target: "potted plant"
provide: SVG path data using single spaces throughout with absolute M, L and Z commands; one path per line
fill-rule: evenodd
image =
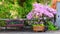
M 33 31 L 39 32 L 37 31 L 44 31 L 45 28 L 44 24 L 34 24 L 33 27 Z
M 38 20 L 38 22 L 35 21 L 32 25 L 33 29 L 33 31 L 37 31 L 36 32 L 40 31 L 44 32 L 45 30 L 45 26 L 43 21 L 42 20 Z M 35 24 L 35 22 L 36 22 L 36 23 Z

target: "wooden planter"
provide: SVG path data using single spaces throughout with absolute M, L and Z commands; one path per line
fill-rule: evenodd
M 40 31 L 44 32 L 45 28 L 44 26 L 33 26 L 33 31 L 37 32 Z

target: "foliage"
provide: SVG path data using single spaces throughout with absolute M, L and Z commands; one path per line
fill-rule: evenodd
M 22 2 L 20 0 L 4 0 L 4 1 L 0 0 L 0 2 L 1 4 L 0 4 L 0 18 L 3 18 L 3 19 L 9 18 L 9 19 L 12 19 L 17 16 L 17 18 L 26 18 L 26 16 L 33 9 L 33 6 L 32 5 L 36 0 L 26 0 L 24 1 L 24 0 L 22 0 Z M 0 21 L 1 26 L 4 26 L 5 25 L 5 22 L 4 21 Z M 14 15 L 12 15 L 12 13 L 14 14 L 15 10 L 17 14 Z M 40 3 L 42 3 L 43 2 L 43 0 L 40 0 L 41 1 Z M 12 11 L 10 12 L 10 11 Z M 11 13 L 11 12 L 13 12 Z M 45 2 L 44 2 L 45 3 Z
M 0 20 L 0 27 L 2 27 L 6 26 L 6 22 L 2 20 Z
M 21 1 L 18 0 L 3 0 L 5 1 L 1 0 L 0 1 L 0 18 L 3 19 L 8 19 L 6 18 L 10 19 L 14 19 L 15 17 L 20 18 L 26 18 L 26 15 L 31 11 L 33 7 L 32 6 L 33 1 L 27 0 L 24 2 L 23 2 L 23 6 L 21 6 L 19 2 Z M 4 25 L 3 22 L 5 21 L 1 21 L 0 23 L 3 24 L 3 27 L 5 24 L 4 22 Z M 12 15 L 13 12 L 14 15 Z M 15 15 L 14 13 L 15 11 Z M 17 13 L 17 14 L 16 15 L 16 13 Z M 2 26 L 2 25 L 1 24 L 1 26 Z M 22 3 L 22 2 L 21 2 L 21 3 Z
M 46 4 L 46 2 L 49 6 L 51 4 L 52 0 L 35 0 L 39 3 Z
M 51 21 L 47 21 L 48 30 L 57 30 L 57 28 Z
M 31 26 L 46 26 L 43 24 L 34 24 Z
M 7 11 L 7 12 L 9 12 L 9 14 L 10 14 L 8 18 L 12 18 L 10 17 L 11 14 L 10 14 L 10 10 L 13 10 L 14 11 L 16 10 L 17 13 L 19 14 L 15 16 L 18 16 L 19 18 L 26 18 L 26 15 L 33 9 L 33 6 L 32 5 L 35 1 L 39 1 L 39 0 L 4 0 L 4 2 L 2 0 L 1 1 L 3 3 L 1 8 L 3 8 L 3 10 L 0 10 L 5 13 L 3 10 Z M 42 0 L 40 0 L 41 2 Z M 5 18 L 7 18 L 6 16 Z M 4 7 L 6 7 L 4 8 Z M 6 8 L 6 9 L 5 8 Z M 8 15 L 8 14 L 7 15 Z M 13 17 L 13 16 L 12 16 Z M 3 17 L 2 18 L 3 18 Z

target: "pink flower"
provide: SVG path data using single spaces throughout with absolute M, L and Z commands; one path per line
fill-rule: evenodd
M 46 10 L 47 10 L 52 13 L 55 14 L 58 12 L 54 9 L 50 7 L 46 6 Z
M 52 15 L 57 13 L 55 9 L 54 11 L 54 9 L 47 6 L 44 6 L 40 4 L 36 3 L 37 4 L 33 4 L 34 8 L 29 14 L 28 12 L 27 18 L 30 19 L 34 18 L 33 15 L 36 15 L 40 17 L 41 15 L 39 14 L 43 14 L 49 17 L 50 18 L 54 17 L 54 15 Z

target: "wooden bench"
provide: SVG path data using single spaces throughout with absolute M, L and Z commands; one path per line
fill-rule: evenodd
M 24 21 L 22 20 L 6 20 L 6 30 L 8 26 L 9 27 L 19 27 L 21 30 L 24 25 Z

